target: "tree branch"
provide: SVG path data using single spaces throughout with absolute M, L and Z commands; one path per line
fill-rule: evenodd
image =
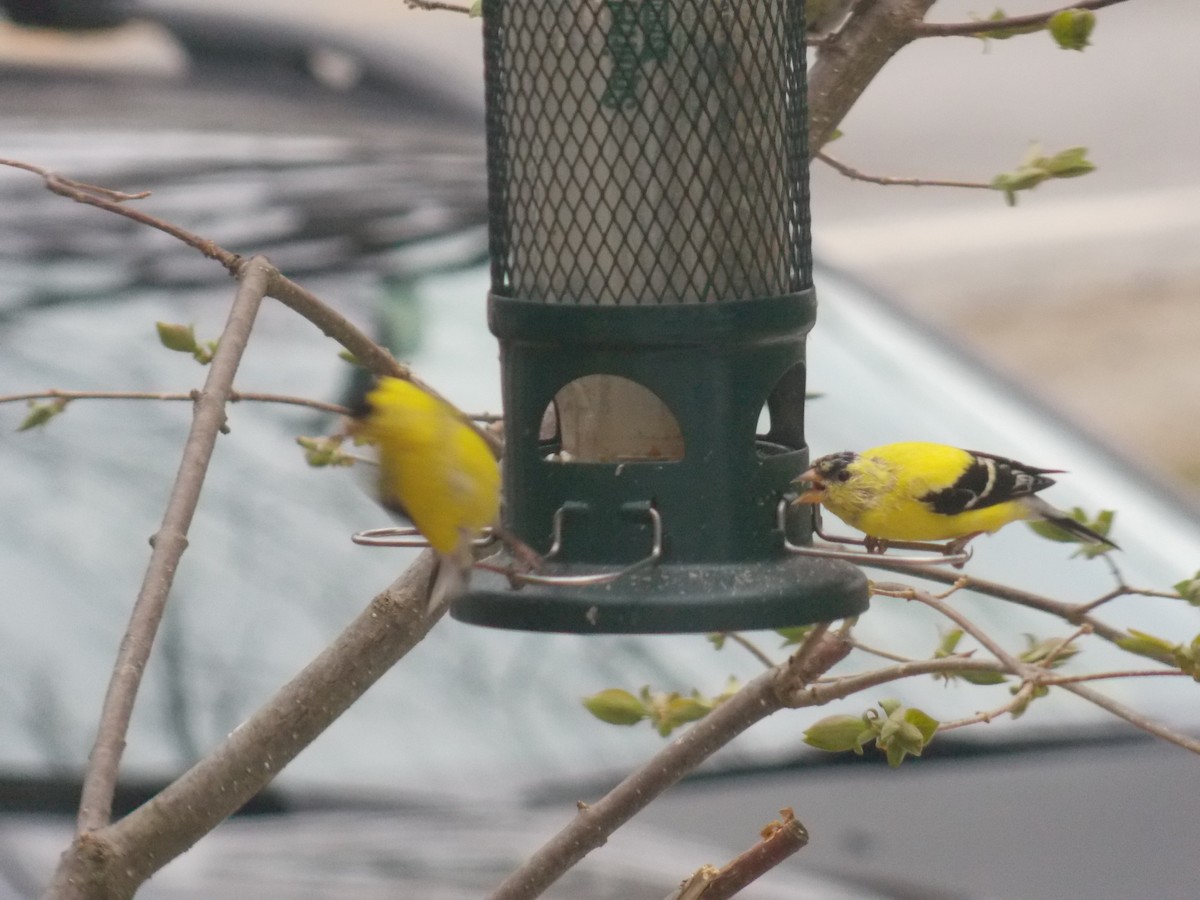
M 822 44 L 821 51 L 808 72 L 809 128 L 810 153 L 819 152 L 856 101 L 892 57 L 914 39 L 925 15 L 935 0 L 880 0 L 874 3 L 860 5 L 840 29 Z
M 718 870 L 710 866 L 701 867 L 669 900 L 727 900 L 767 872 L 807 845 L 809 838 L 807 830 L 795 817 L 791 807 L 780 810 L 781 819 L 772 822 L 764 828 L 757 843 Z
M 159 794 L 115 824 L 79 835 L 66 853 L 44 897 L 59 900 L 92 900 L 96 897 L 129 897 L 145 879 L 188 848 L 251 798 L 428 633 L 445 612 L 444 605 L 426 611 L 435 569 L 435 555 L 428 550 L 364 610 L 328 647 L 210 753 Z
M 989 32 L 1030 28 L 1045 25 L 1056 13 L 1071 9 L 1096 10 L 1119 3 L 1126 0 L 1080 0 L 1067 6 L 1041 13 L 990 20 L 954 23 L 934 23 L 922 22 L 916 28 L 915 36 L 920 38 L 952 36 L 987 37 Z
M 491 894 L 491 900 L 527 900 L 540 894 L 592 850 L 604 844 L 608 836 L 678 780 L 755 723 L 781 709 L 797 683 L 811 682 L 850 651 L 848 643 L 815 629 L 788 662 L 758 676 L 647 761 L 594 805 L 581 805 L 574 819 L 516 870 Z
M 245 266 L 243 278 L 212 361 L 203 389 L 197 398 L 193 422 L 184 448 L 178 473 L 159 529 L 152 539 L 151 558 L 118 654 L 104 702 L 98 731 L 84 779 L 77 825 L 78 832 L 92 831 L 109 823 L 120 761 L 133 706 L 180 558 L 187 546 L 187 535 L 218 434 L 225 421 L 225 403 L 268 283 L 268 266 L 257 256 Z
M 1200 740 L 1176 731 L 1133 710 L 1084 684 L 1069 682 L 1059 684 L 1062 689 L 1081 697 L 1137 727 L 1194 753 L 1200 753 Z M 1006 668 L 1026 681 L 1042 684 L 1048 669 L 1026 663 L 1014 657 L 997 644 L 986 632 L 976 626 L 959 611 L 922 591 L 914 591 L 914 599 L 938 611 L 950 619 L 997 657 Z
M 346 318 L 308 291 L 282 274 L 277 268 L 264 260 L 269 279 L 266 293 L 305 318 L 351 353 L 360 364 L 373 373 L 407 380 L 456 409 L 436 390 L 413 375 L 410 369 L 396 360 L 389 351 L 379 345 Z M 124 205 L 124 201 L 150 197 L 150 192 L 128 194 L 70 179 L 45 168 L 15 160 L 0 158 L 0 163 L 40 175 L 46 187 L 53 192 L 78 202 L 105 210 L 166 233 L 221 263 L 232 274 L 238 278 L 243 262 L 242 257 L 221 247 L 214 242 L 159 218 Z M 497 434 L 478 427 L 465 413 L 457 411 L 462 420 L 478 433 L 498 457 L 503 446 Z
M 441 2 L 438 0 L 404 0 L 405 4 L 410 8 L 434 11 L 445 11 L 465 14 L 469 15 L 470 11 L 469 7 L 451 3 Z
M 916 187 L 933 186 L 959 188 L 995 190 L 989 183 L 979 182 L 938 179 L 904 178 L 869 175 L 834 158 L 822 151 L 813 155 L 843 175 L 851 179 L 884 186 L 907 186 Z
M 52 389 L 18 394 L 0 395 L 0 404 L 32 400 L 55 399 L 67 401 L 95 399 L 104 400 L 196 401 L 199 391 L 177 392 L 108 391 L 80 391 Z M 227 402 L 234 404 L 241 402 L 258 402 L 301 406 L 336 415 L 349 416 L 352 412 L 341 405 L 297 396 L 268 393 L 231 390 Z
M 910 575 L 914 577 L 946 584 L 954 584 L 960 581 L 966 581 L 961 588 L 981 595 L 993 597 L 1055 616 L 1071 624 L 1079 625 L 1088 624 L 1092 629 L 1094 634 L 1114 644 L 1128 637 L 1125 631 L 1109 625 L 1082 612 L 1086 605 L 1074 604 L 1056 600 L 996 582 L 965 575 L 955 570 L 933 566 L 915 566 L 895 563 L 882 556 L 878 556 L 863 560 L 862 566 Z

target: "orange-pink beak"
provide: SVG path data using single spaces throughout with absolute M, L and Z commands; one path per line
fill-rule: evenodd
M 825 484 L 815 468 L 811 468 L 793 480 L 793 484 L 808 483 L 811 487 L 797 496 L 793 502 L 801 504 L 818 504 L 822 502 L 824 496 Z

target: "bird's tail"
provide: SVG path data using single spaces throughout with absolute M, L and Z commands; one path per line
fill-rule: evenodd
M 427 610 L 430 613 L 442 607 L 448 607 L 467 587 L 473 561 L 469 543 L 464 549 L 453 554 L 438 554 L 437 569 L 431 585 Z
M 1031 518 L 1040 519 L 1048 522 L 1070 534 L 1085 541 L 1106 545 L 1115 549 L 1120 549 L 1118 545 L 1110 539 L 1076 520 L 1069 514 L 1051 505 L 1039 497 L 1027 497 L 1026 502 L 1032 513 Z

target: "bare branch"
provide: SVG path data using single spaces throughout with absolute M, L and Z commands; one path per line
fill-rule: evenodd
M 0 404 L 41 399 L 58 399 L 67 401 L 84 400 L 143 400 L 166 401 L 195 401 L 199 395 L 199 391 L 177 392 L 104 391 L 79 391 L 55 389 L 48 389 L 43 391 L 6 395 L 0 395 Z M 340 405 L 297 396 L 258 392 L 249 392 L 232 390 L 227 398 L 230 403 L 247 402 L 258 402 L 301 406 L 336 415 L 349 416 L 351 411 Z
M 442 2 L 438 0 L 404 0 L 405 4 L 410 8 L 434 11 L 446 11 L 470 15 L 470 7 L 455 4 Z
M 1103 694 L 1083 684 L 1064 682 L 1061 687 L 1123 719 L 1136 727 L 1192 752 L 1200 755 L 1200 740 L 1172 729 L 1139 713 Z
M 863 566 L 910 575 L 914 577 L 946 584 L 954 584 L 965 579 L 964 589 L 982 595 L 1004 600 L 1049 614 L 1075 625 L 1089 624 L 1096 635 L 1114 644 L 1129 637 L 1124 631 L 1109 625 L 1082 612 L 1083 606 L 1056 600 L 997 582 L 964 575 L 956 570 L 931 566 L 914 566 L 894 563 L 881 555 L 863 560 Z
M 258 256 L 248 264 L 199 397 L 177 476 L 159 529 L 152 539 L 153 552 L 123 639 L 102 708 L 101 720 L 84 779 L 77 825 L 78 832 L 92 831 L 110 822 L 113 796 L 133 706 L 180 558 L 186 548 L 188 532 L 219 431 L 225 422 L 225 403 L 268 283 L 268 267 Z
M 1157 722 L 1123 705 L 1101 693 L 1083 684 L 1067 682 L 1059 685 L 1065 690 L 1083 698 L 1141 729 L 1190 751 L 1200 754 L 1200 741 Z M 986 633 L 951 606 L 918 591 L 914 599 L 942 613 L 953 621 L 995 655 L 1008 670 L 1020 676 L 1024 680 L 1042 684 L 1048 670 L 1040 666 L 1034 666 L 1019 660 L 1006 652 Z
M 857 100 L 893 56 L 914 39 L 925 15 L 935 0 L 879 0 L 869 4 L 861 4 L 840 29 L 822 44 L 820 53 L 808 72 L 809 126 L 810 152 L 819 152 Z
M 765 652 L 754 643 L 738 632 L 722 632 L 721 635 L 725 638 L 739 645 L 744 649 L 766 668 L 770 668 L 776 665 L 776 662 L 769 657 Z
M 311 293 L 285 276 L 274 266 L 264 261 L 269 277 L 267 293 L 305 318 L 351 353 L 359 363 L 374 374 L 406 379 L 456 409 L 437 391 L 413 375 L 410 370 L 338 312 Z M 49 190 L 75 201 L 100 208 L 164 232 L 218 261 L 235 277 L 239 277 L 244 261 L 241 257 L 206 239 L 162 219 L 123 205 L 123 201 L 148 197 L 150 193 L 126 194 L 72 180 L 45 168 L 14 160 L 0 158 L 0 164 L 15 167 L 40 175 Z M 481 436 L 496 455 L 500 455 L 502 445 L 497 435 L 479 427 L 459 410 L 460 418 Z
M 436 556 L 427 550 L 398 580 L 376 598 L 327 648 L 209 754 L 158 795 L 116 823 L 78 836 L 66 853 L 45 896 L 61 900 L 90 900 L 96 896 L 130 896 L 147 877 L 187 849 L 267 785 L 277 774 L 428 633 L 445 612 L 444 606 L 427 610 Z M 103 894 L 88 890 L 98 884 L 106 885 Z
M 932 23 L 924 22 L 916 27 L 916 37 L 930 37 L 959 36 L 983 38 L 988 36 L 988 32 L 1016 30 L 1044 25 L 1057 13 L 1071 9 L 1096 10 L 1119 3 L 1126 0 L 1080 0 L 1067 6 L 1041 13 L 990 20 L 954 23 Z
M 692 876 L 679 891 L 672 895 L 672 900 L 727 900 L 808 844 L 809 836 L 807 830 L 795 817 L 792 808 L 785 808 L 780 811 L 781 818 L 770 823 L 762 831 L 760 841 L 718 870 L 706 866 Z
M 505 879 L 491 896 L 491 900 L 525 900 L 536 897 L 587 854 L 604 843 L 608 836 L 699 764 L 752 725 L 784 707 L 784 698 L 793 695 L 799 684 L 810 683 L 849 652 L 849 644 L 826 633 L 818 625 L 789 661 L 758 676 L 643 764 L 594 805 L 581 804 L 575 818 Z M 830 650 L 827 645 L 836 645 L 841 654 Z
M 959 188 L 995 190 L 990 184 L 983 182 L 963 181 L 940 179 L 903 178 L 869 175 L 834 158 L 823 152 L 818 152 L 814 156 L 833 168 L 841 174 L 852 179 L 885 186 L 905 186 L 918 187 L 933 186 Z

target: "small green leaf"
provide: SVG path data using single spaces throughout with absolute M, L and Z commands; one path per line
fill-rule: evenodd
M 1079 177 L 1095 170 L 1096 165 L 1086 158 L 1087 147 L 1074 147 L 1059 152 L 1053 156 L 1037 160 L 1040 167 L 1047 173 L 1048 177 L 1059 178 Z
M 921 710 L 914 708 L 910 708 L 905 711 L 904 716 L 905 721 L 917 729 L 924 745 L 928 744 L 933 738 L 936 733 L 940 723 Z
M 1179 593 L 1180 597 L 1193 606 L 1200 607 L 1200 571 L 1197 571 L 1196 575 L 1189 579 L 1186 579 L 1175 584 L 1174 589 Z
M 879 701 L 878 705 L 882 708 L 886 715 L 890 716 L 902 708 L 902 704 L 897 699 L 887 699 Z
M 1048 157 L 1044 155 L 1041 146 L 1035 142 L 1029 148 L 1014 171 L 1001 173 L 995 176 L 990 183 L 991 188 L 1004 192 L 1009 205 L 1015 205 L 1017 192 L 1033 189 L 1047 179 L 1079 177 L 1095 170 L 1095 165 L 1086 158 L 1087 148 L 1073 147 Z
M 1051 638 L 1040 640 L 1026 633 L 1027 649 L 1018 655 L 1022 661 L 1036 665 L 1042 663 L 1061 643 L 1061 639 Z M 1057 668 L 1079 652 L 1073 643 L 1069 643 L 1055 653 L 1049 668 Z
M 942 633 L 940 642 L 934 653 L 934 659 L 944 658 L 954 654 L 959 643 L 964 634 L 963 629 L 952 629 Z
M 612 688 L 584 698 L 582 702 L 585 708 L 597 718 L 609 724 L 631 726 L 648 717 L 649 711 L 639 698 L 624 690 Z
M 313 467 L 325 467 L 336 466 L 345 467 L 352 466 L 355 461 L 354 457 L 341 451 L 342 436 L 335 436 L 321 437 L 316 438 L 300 436 L 296 438 L 296 443 L 304 449 L 306 462 Z
M 689 697 L 672 694 L 663 705 L 655 710 L 655 726 L 661 736 L 666 737 L 676 728 L 702 718 L 712 710 L 714 703 L 705 699 L 696 693 Z
M 348 350 L 343 349 L 337 354 L 339 358 L 348 363 L 359 368 L 365 368 L 359 359 L 352 353 Z
M 1021 700 L 1013 705 L 1009 712 L 1010 717 L 1014 720 L 1021 717 L 1027 710 L 1032 701 L 1046 696 L 1049 692 L 1049 687 L 1045 685 L 1037 685 L 1027 692 Z M 1014 696 L 1019 695 L 1022 688 L 1015 686 L 1009 689 Z
M 1062 10 L 1051 16 L 1046 27 L 1061 49 L 1081 51 L 1090 44 L 1089 38 L 1095 26 L 1096 15 L 1089 10 L 1074 8 Z
M 16 430 L 18 432 L 40 427 L 62 412 L 66 407 L 68 401 L 64 398 L 56 398 L 48 402 L 40 402 L 33 400 L 28 401 L 28 407 L 29 411 Z
M 984 28 L 976 32 L 972 36 L 986 41 L 991 40 L 1005 40 L 1018 35 L 1033 33 L 1042 30 L 1043 25 L 1028 25 L 1016 27 L 988 29 Z M 1002 8 L 996 8 L 987 19 L 979 20 L 977 16 L 973 16 L 984 26 L 988 22 L 1002 21 L 1008 17 Z
M 727 633 L 723 632 L 716 632 L 706 635 L 706 639 L 711 643 L 716 650 L 721 650 L 724 648 L 727 638 Z
M 814 626 L 810 625 L 788 628 L 776 629 L 776 633 L 785 639 L 780 647 L 800 644 L 808 635 L 812 630 Z
M 833 715 L 814 722 L 803 734 L 805 743 L 817 749 L 832 752 L 843 752 L 851 750 L 861 755 L 863 745 L 874 736 L 874 732 L 865 726 L 862 717 L 847 715 Z
M 177 323 L 170 323 L 158 321 L 156 325 L 158 336 L 161 343 L 165 348 L 178 352 L 193 353 L 198 349 L 193 325 L 185 325 Z
M 1178 645 L 1148 633 L 1129 628 L 1127 637 L 1120 638 L 1115 643 L 1126 651 L 1171 665 L 1176 665 L 1175 652 Z
M 483 0 L 473 0 L 469 8 L 468 13 L 469 18 L 478 18 L 483 16 Z
M 214 340 L 210 340 L 196 346 L 192 353 L 195 360 L 202 365 L 206 365 L 212 361 L 218 346 L 218 341 Z

